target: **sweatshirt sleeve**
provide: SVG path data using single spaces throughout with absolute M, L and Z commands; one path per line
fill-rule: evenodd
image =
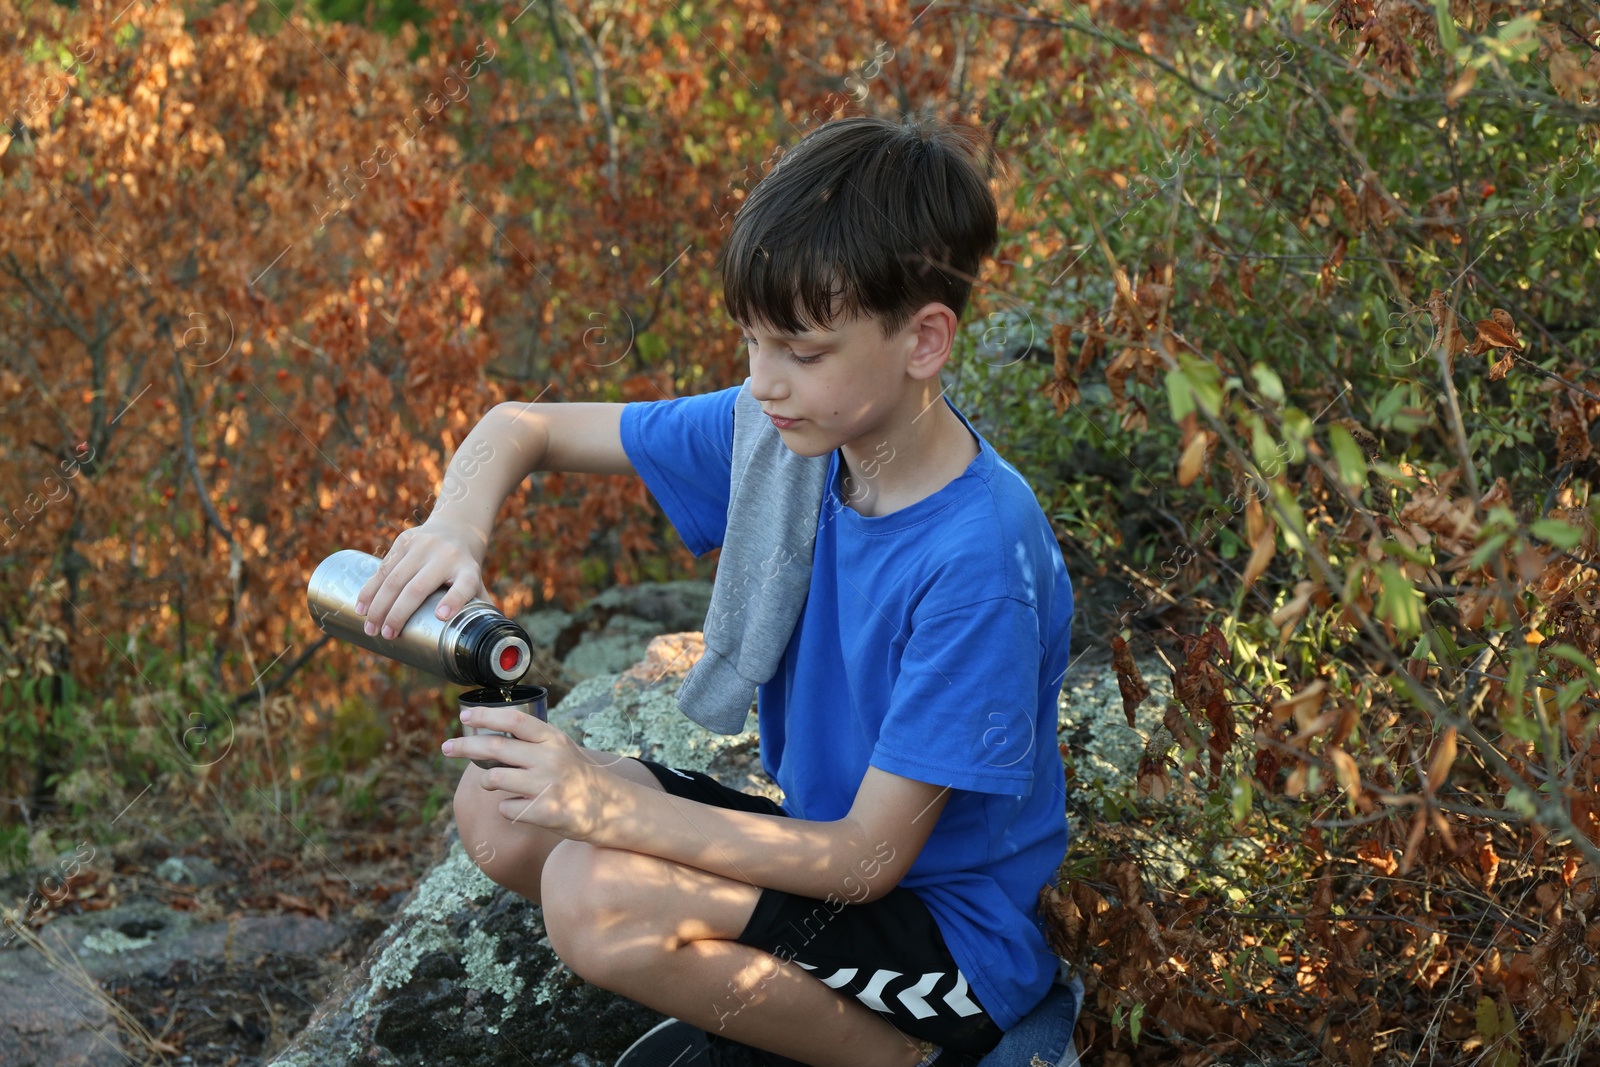
M 743 384 L 722 390 L 665 400 L 626 403 L 620 421 L 621 444 L 637 472 L 690 551 L 698 557 L 722 545 L 726 531 L 730 490 L 735 401 Z

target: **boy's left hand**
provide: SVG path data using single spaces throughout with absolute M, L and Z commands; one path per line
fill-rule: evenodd
M 445 741 L 442 748 L 446 756 L 494 760 L 507 765 L 482 771 L 482 786 L 512 795 L 498 804 L 499 812 L 510 821 L 540 826 L 569 839 L 588 840 L 601 825 L 602 813 L 622 799 L 613 795 L 623 780 L 586 759 L 578 745 L 561 729 L 515 708 L 473 708 L 463 710 L 462 721 L 473 727 L 513 734 L 511 738 L 488 735 L 466 736 Z

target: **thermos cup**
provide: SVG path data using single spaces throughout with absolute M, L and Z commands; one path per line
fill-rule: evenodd
M 315 568 L 307 587 L 307 603 L 312 616 L 325 632 L 361 647 L 463 685 L 486 687 L 511 687 L 525 674 L 531 662 L 531 646 L 526 632 L 483 599 L 473 599 L 447 620 L 438 619 L 434 611 L 448 590 L 442 587 L 423 601 L 392 640 L 365 633 L 366 617 L 355 614 L 356 595 L 382 563 L 376 556 L 348 548 L 334 553 Z
M 519 685 L 505 688 L 497 687 L 486 687 L 470 690 L 461 694 L 457 701 L 460 708 L 514 708 L 543 721 L 547 721 L 547 691 L 544 687 Z M 490 734 L 509 737 L 513 735 L 463 724 L 463 735 Z M 507 765 L 493 759 L 472 759 L 481 768 L 489 769 Z

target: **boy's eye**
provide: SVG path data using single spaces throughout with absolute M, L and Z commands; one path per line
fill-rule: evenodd
M 791 355 L 797 363 L 804 365 L 810 365 L 821 361 L 822 355 L 803 357 L 791 351 Z M 747 336 L 742 336 L 740 341 L 748 347 L 754 347 L 758 344 L 754 338 Z

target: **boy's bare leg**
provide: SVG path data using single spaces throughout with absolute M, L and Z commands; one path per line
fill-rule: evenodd
M 535 903 L 541 903 L 541 875 L 547 856 L 564 838 L 544 828 L 508 820 L 498 811 L 498 804 L 512 796 L 504 791 L 485 788 L 480 780 L 486 772 L 468 760 L 454 796 L 454 811 L 459 834 L 467 855 L 492 880 Z M 588 758 L 615 774 L 659 790 L 661 786 L 652 773 L 638 761 L 612 753 L 583 748 Z
M 853 997 L 831 989 L 803 967 L 735 940 L 746 927 L 761 892 L 759 887 L 642 853 L 566 841 L 553 851 L 543 869 L 544 919 L 552 947 L 567 966 L 586 980 L 707 1031 L 818 1067 L 914 1067 L 923 1057 L 917 1044 Z

